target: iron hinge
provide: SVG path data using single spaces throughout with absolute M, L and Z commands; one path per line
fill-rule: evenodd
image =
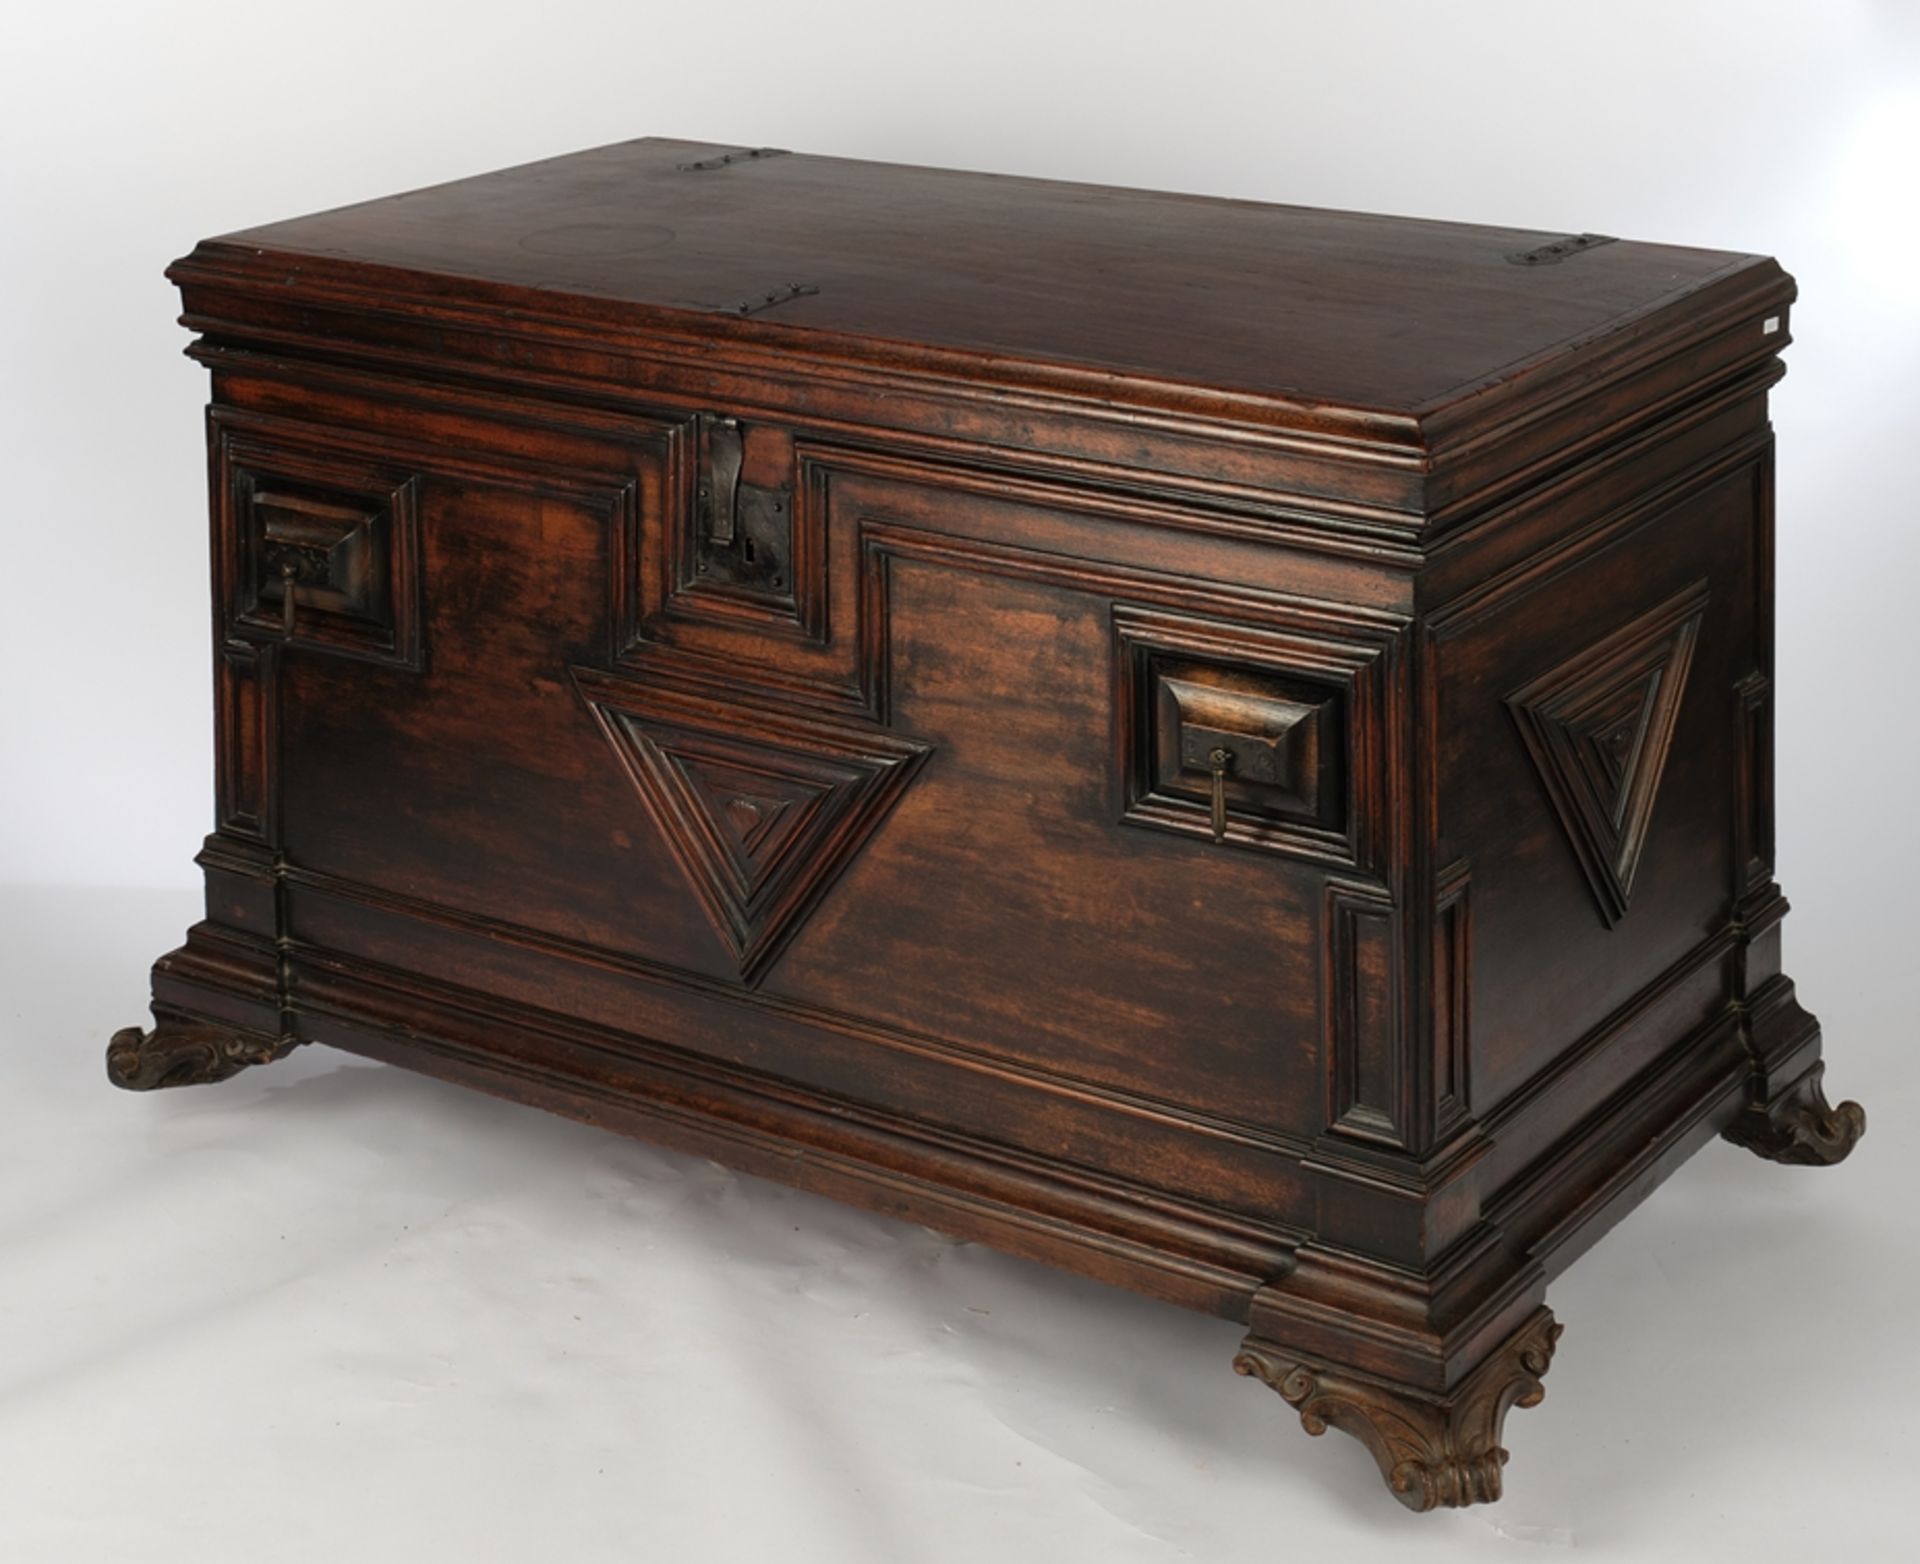
M 1526 251 L 1507 254 L 1506 258 L 1510 263 L 1525 266 L 1556 264 L 1569 257 L 1600 246 L 1617 242 L 1614 236 L 1591 233 L 1582 233 Z
M 729 307 L 731 312 L 743 315 L 749 315 L 797 298 L 818 294 L 821 290 L 817 284 L 807 283 L 790 283 L 769 290 L 765 293 L 742 300 Z
M 677 165 L 677 170 L 684 172 L 698 172 L 718 170 L 746 162 L 759 161 L 789 155 L 787 149 L 768 147 L 762 147 L 735 151 L 719 156 Z

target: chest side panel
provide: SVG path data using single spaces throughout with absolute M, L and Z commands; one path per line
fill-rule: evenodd
M 1652 487 L 1635 488 L 1630 467 L 1599 492 L 1569 491 L 1556 503 L 1591 520 L 1539 556 L 1521 559 L 1436 615 L 1428 638 L 1439 788 L 1436 869 L 1457 992 L 1435 999 L 1459 1042 L 1460 1090 L 1478 1118 L 1503 1126 L 1500 1165 L 1511 1172 L 1553 1124 L 1567 1126 L 1676 1040 L 1723 1014 L 1730 993 L 1725 969 L 1743 899 L 1767 883 L 1765 820 L 1766 574 L 1770 540 L 1770 453 L 1762 406 L 1754 401 L 1724 442 L 1693 457 Z

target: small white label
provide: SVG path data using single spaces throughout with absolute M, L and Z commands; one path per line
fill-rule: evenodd
M 1779 331 L 1781 324 L 1781 317 L 1775 316 L 1766 318 L 1763 323 L 1763 335 L 1772 335 Z

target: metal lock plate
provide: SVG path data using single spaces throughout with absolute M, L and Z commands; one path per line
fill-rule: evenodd
M 784 597 L 791 595 L 792 532 L 790 491 L 740 483 L 735 487 L 728 540 L 717 542 L 710 527 L 699 529 L 695 553 L 695 571 L 702 582 L 718 582 Z
M 1196 724 L 1182 726 L 1180 762 L 1183 770 L 1204 773 L 1218 765 L 1238 781 L 1272 786 L 1284 784 L 1289 780 L 1291 768 L 1287 762 L 1288 733 L 1250 733 L 1220 729 Z M 1228 758 L 1217 762 L 1215 756 L 1222 753 Z
M 793 507 L 791 490 L 741 482 L 746 434 L 735 419 L 706 415 L 701 419 L 701 458 L 693 565 L 698 583 L 732 586 L 785 599 L 792 597 Z

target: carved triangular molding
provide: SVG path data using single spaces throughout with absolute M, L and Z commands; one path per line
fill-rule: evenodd
M 658 754 L 652 758 L 665 769 L 662 780 L 680 795 L 678 802 L 701 820 L 729 873 L 735 895 L 743 905 L 754 898 L 831 791 L 827 783 L 759 763 L 750 768 L 740 766 L 697 737 L 682 738 L 665 731 L 653 743 Z
M 1607 924 L 1617 923 L 1626 913 L 1672 741 L 1709 591 L 1702 580 L 1524 685 L 1506 699 Z
M 926 758 L 931 746 L 870 725 L 737 703 L 691 689 L 632 683 L 579 669 L 576 682 L 713 926 L 731 951 L 743 982 L 757 983 L 833 883 L 872 836 Z

